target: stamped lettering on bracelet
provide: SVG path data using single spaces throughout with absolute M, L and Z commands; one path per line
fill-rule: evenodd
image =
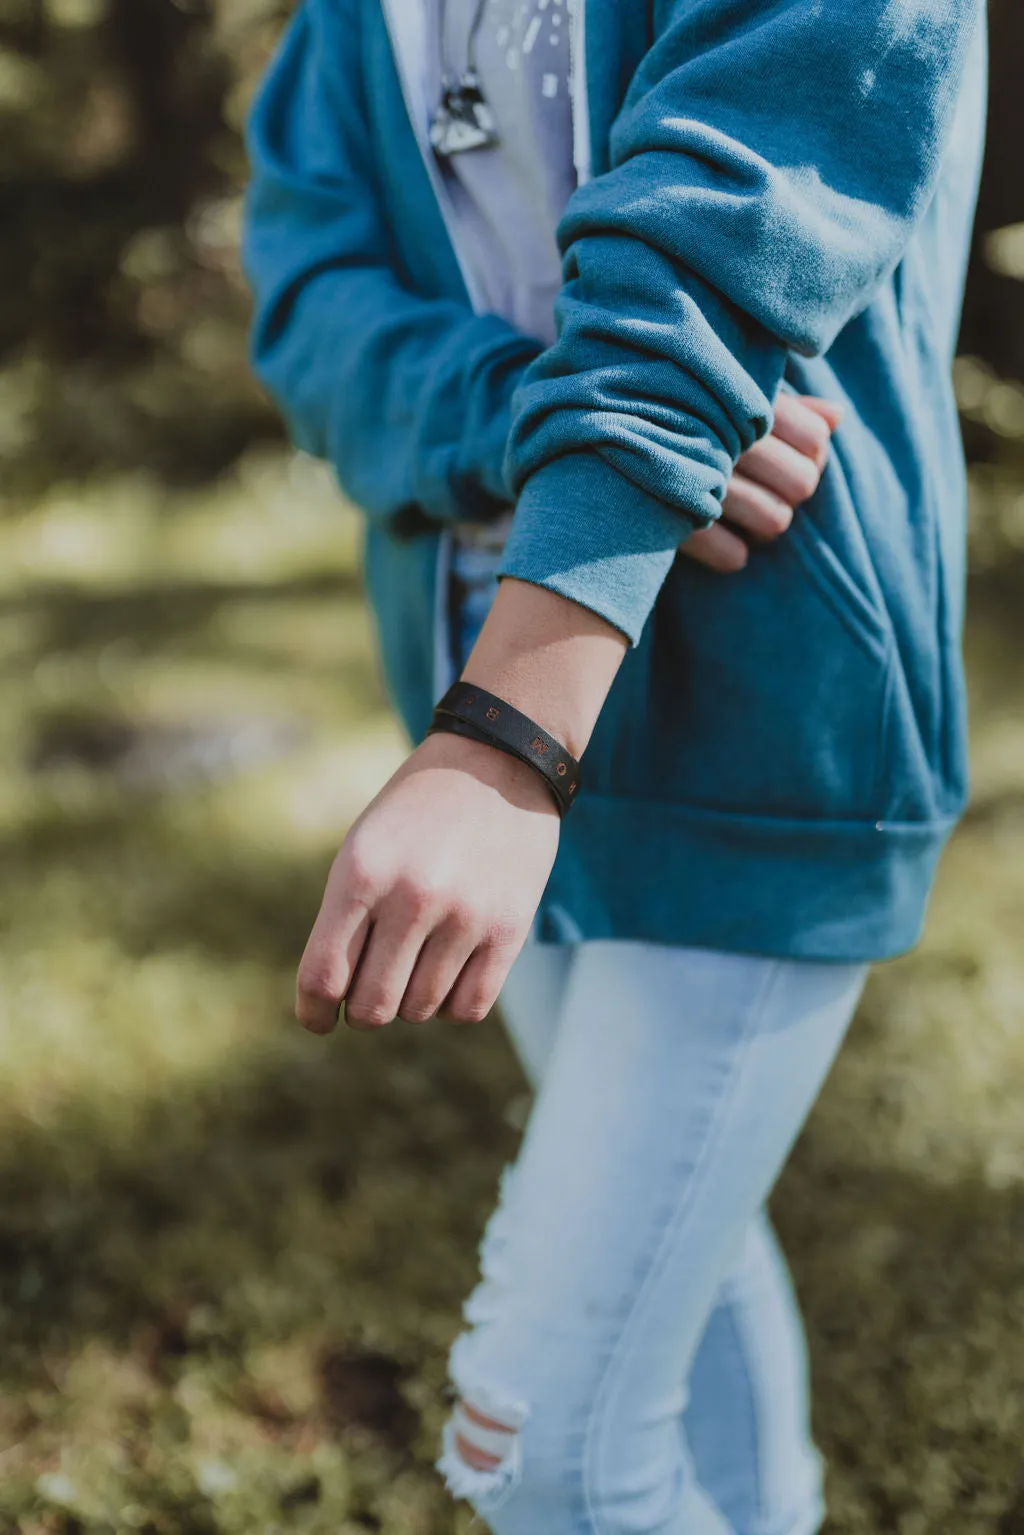
M 530 743 L 531 749 L 540 755 L 546 754 L 549 749 L 549 744 L 544 742 L 538 735 Z
M 497 707 L 492 705 L 486 712 L 486 718 L 492 722 L 497 720 L 500 716 L 500 711 Z

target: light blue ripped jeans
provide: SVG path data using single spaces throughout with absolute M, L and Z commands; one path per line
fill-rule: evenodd
M 450 1370 L 461 1401 L 448 1428 L 440 1467 L 455 1495 L 469 1499 L 496 1535 L 812 1535 L 823 1519 L 821 1468 L 809 1432 L 806 1351 L 793 1290 L 765 1210 L 765 1200 L 830 1067 L 863 987 L 865 967 L 775 960 L 625 942 L 595 942 L 562 949 L 528 945 L 507 983 L 502 1005 L 514 1042 L 537 1095 L 519 1157 L 507 1176 L 483 1244 L 481 1282 L 465 1308 L 467 1329 L 453 1347 Z M 467 1445 L 489 1457 L 474 1470 L 459 1451 Z

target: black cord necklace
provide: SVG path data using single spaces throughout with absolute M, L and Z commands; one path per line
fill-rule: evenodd
M 447 0 L 440 0 L 439 21 L 441 40 L 442 81 L 441 99 L 430 126 L 430 141 L 436 155 L 446 158 L 458 153 L 495 145 L 499 139 L 495 118 L 483 94 L 476 64 L 476 39 L 488 0 L 477 0 L 468 36 L 465 68 L 458 76 L 448 67 L 446 49 Z

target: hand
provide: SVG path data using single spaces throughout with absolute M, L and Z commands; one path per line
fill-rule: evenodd
M 348 1025 L 371 1030 L 398 1018 L 422 1024 L 442 1009 L 456 1021 L 477 1022 L 488 1013 L 528 932 L 553 864 L 559 837 L 559 817 L 549 790 L 531 768 L 487 745 L 443 733 L 426 738 L 352 827 L 331 869 L 324 898 L 299 968 L 296 1011 L 299 1020 L 314 1033 L 333 1030 L 343 1001 Z
M 744 568 L 749 557 L 748 540 L 765 543 L 779 537 L 789 527 L 795 510 L 815 493 L 828 458 L 831 436 L 841 417 L 841 408 L 825 400 L 783 393 L 778 396 L 773 431 L 740 458 L 725 497 L 721 521 L 690 536 L 682 546 L 682 553 L 719 572 L 733 572 Z

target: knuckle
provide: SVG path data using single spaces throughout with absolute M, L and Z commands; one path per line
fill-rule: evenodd
M 399 1012 L 399 1017 L 405 1022 L 416 1025 L 425 1024 L 436 1016 L 438 1009 L 437 1005 L 429 1001 L 416 1000 L 403 1002 Z
M 353 901 L 370 906 L 380 883 L 377 872 L 371 859 L 363 848 L 357 844 L 343 849 L 338 861 L 338 872 L 343 881 L 346 893 Z
M 505 956 L 509 965 L 526 939 L 529 924 L 525 924 L 513 914 L 508 913 L 496 917 L 487 927 L 485 940 L 483 947 L 487 952 L 490 959 L 500 961 Z
M 385 1003 L 373 1000 L 346 1003 L 345 1014 L 346 1022 L 360 1026 L 374 1028 L 381 1027 L 393 1021 L 395 1011 Z
M 325 1003 L 337 1005 L 341 999 L 340 989 L 328 971 L 315 965 L 304 966 L 299 969 L 297 987 L 300 1005 Z
M 447 922 L 454 930 L 460 934 L 468 933 L 476 927 L 478 919 L 477 913 L 469 903 L 461 899 L 456 899 L 448 904 Z
M 414 920 L 425 918 L 435 905 L 436 894 L 425 881 L 406 874 L 398 879 L 393 890 L 394 897 L 404 911 Z
M 777 537 L 784 533 L 792 523 L 794 514 L 793 508 L 781 500 L 772 499 L 765 504 L 762 515 L 762 524 L 764 532 L 770 538 Z
M 829 450 L 831 439 L 831 434 L 828 424 L 819 416 L 812 412 L 808 412 L 809 420 L 808 429 L 813 445 L 813 455 L 818 464 L 823 462 Z
M 802 459 L 799 466 L 794 466 L 792 477 L 793 490 L 796 498 L 795 504 L 799 504 L 808 500 L 813 496 L 819 484 L 820 476 L 818 469 L 809 459 Z
M 474 994 L 466 998 L 459 998 L 454 1001 L 451 1010 L 451 1014 L 455 1021 L 470 1024 L 482 1022 L 487 1016 L 490 1010 L 490 1001 L 480 994 Z

